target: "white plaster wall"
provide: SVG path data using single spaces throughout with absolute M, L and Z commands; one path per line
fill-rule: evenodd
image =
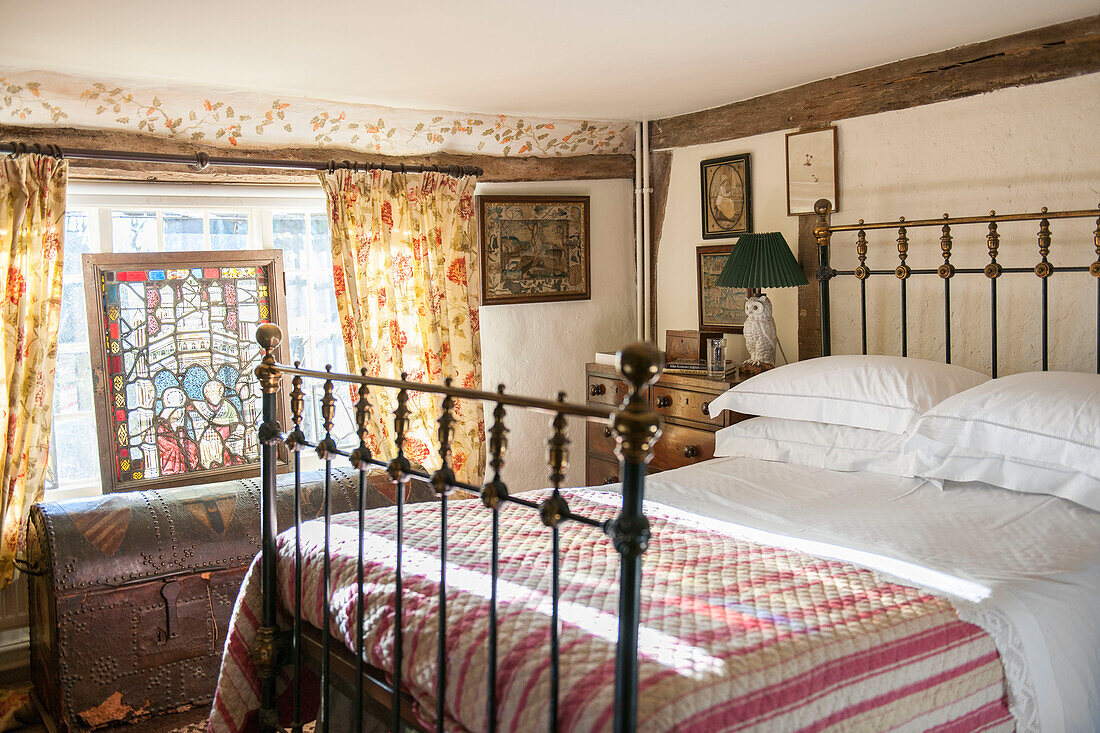
M 698 246 L 732 242 L 736 239 L 703 240 L 701 236 L 700 167 L 701 160 L 747 152 L 751 154 L 751 189 L 753 212 L 753 230 L 757 232 L 780 231 L 793 250 L 797 250 L 798 220 L 786 215 L 784 134 L 766 134 L 733 141 L 675 149 L 670 172 L 668 201 L 657 260 L 658 328 L 658 343 L 663 346 L 665 330 L 697 329 L 699 325 L 696 250 Z M 792 288 L 766 291 L 772 302 L 780 342 L 788 358 L 797 360 L 797 290 Z M 727 357 L 738 362 L 747 358 L 742 335 L 731 335 L 727 337 Z
M 477 194 L 564 195 L 590 195 L 591 301 L 481 306 L 480 315 L 482 342 L 483 382 L 486 390 L 504 382 L 509 392 L 554 399 L 559 390 L 564 390 L 570 402 L 585 402 L 584 364 L 598 351 L 614 351 L 633 340 L 636 327 L 632 180 L 479 184 Z M 504 478 L 513 492 L 547 487 L 546 444 L 551 416 L 513 409 L 505 421 L 510 431 Z M 571 441 L 566 486 L 584 486 L 585 442 L 584 423 L 571 419 L 567 435 Z M 491 410 L 486 410 L 487 427 L 491 422 Z
M 1095 208 L 1100 200 L 1100 137 L 1095 134 L 1100 113 L 1100 73 L 838 122 L 841 210 L 832 217 L 834 223 L 939 217 L 1027 211 Z M 794 247 L 797 234 L 796 217 L 785 217 L 784 132 L 674 151 L 669 201 L 658 264 L 659 328 L 697 328 L 693 249 L 700 240 L 698 164 L 701 159 L 747 151 L 752 153 L 755 231 L 780 230 Z M 1096 280 L 1087 274 L 1056 273 L 1051 284 L 1051 369 L 1095 370 Z M 1033 275 L 1006 276 L 1000 284 L 1000 373 L 1039 368 L 1039 282 Z M 964 276 L 952 285 L 952 334 L 954 362 L 982 370 L 990 369 L 988 284 L 983 277 Z M 924 276 L 909 281 L 910 355 L 943 360 L 942 281 Z M 870 351 L 899 354 L 898 284 L 893 278 L 873 278 L 869 289 Z M 1052 262 L 1076 266 L 1094 261 L 1093 220 L 1052 223 Z M 858 290 L 851 279 L 833 281 L 834 353 L 858 352 Z M 1038 262 L 1035 222 L 1000 225 L 1002 266 L 1031 266 Z M 955 266 L 985 266 L 985 227 L 955 227 Z M 935 267 L 940 263 L 939 228 L 910 231 L 910 266 Z M 869 235 L 871 268 L 893 268 L 897 263 L 894 229 Z M 794 299 L 782 301 L 773 294 L 780 336 L 792 360 L 798 313 Z M 833 263 L 841 269 L 855 266 L 854 234 L 834 237 Z M 935 307 L 921 307 L 921 296 L 931 297 Z

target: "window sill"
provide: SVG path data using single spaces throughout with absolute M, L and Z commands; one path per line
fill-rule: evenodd
M 44 491 L 42 502 L 56 502 L 100 496 L 102 492 L 99 482 L 91 482 L 87 483 L 77 483 Z

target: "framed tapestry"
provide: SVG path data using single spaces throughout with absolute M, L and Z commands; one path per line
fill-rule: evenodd
M 701 161 L 700 166 L 702 210 L 702 239 L 713 239 L 734 236 L 752 231 L 752 207 L 750 154 L 746 153 Z
M 258 325 L 267 322 L 286 323 L 281 250 L 82 255 L 102 484 L 105 492 L 145 490 L 258 476 L 260 452 L 255 428 L 260 416 L 260 389 L 253 372 L 261 356 L 254 334 Z M 276 358 L 285 362 L 285 345 L 280 346 Z
M 789 133 L 786 136 L 786 152 L 788 215 L 813 214 L 816 200 L 825 199 L 830 200 L 832 213 L 839 210 L 838 191 L 837 127 Z
M 578 300 L 590 300 L 589 196 L 479 196 L 479 203 L 483 305 Z
M 716 282 L 736 244 L 726 244 L 701 246 L 697 247 L 697 269 L 699 324 L 699 331 L 720 331 L 724 333 L 742 333 L 745 320 L 746 288 L 717 287 Z

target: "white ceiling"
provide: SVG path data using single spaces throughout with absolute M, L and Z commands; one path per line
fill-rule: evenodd
M 649 119 L 707 108 L 882 63 L 1095 14 L 1100 9 L 1097 0 L 643 0 L 582 0 L 393 0 L 383 3 L 372 0 L 0 0 L 0 65 L 92 75 L 100 78 L 253 90 L 402 107 L 607 119 Z

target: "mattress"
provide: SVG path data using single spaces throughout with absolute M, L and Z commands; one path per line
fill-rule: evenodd
M 750 459 L 717 459 L 650 477 L 646 488 L 654 538 L 644 558 L 639 718 L 641 730 L 780 730 L 836 728 L 1086 730 L 1096 729 L 1098 568 L 1100 516 L 1061 500 L 976 487 L 941 490 L 919 480 L 864 473 L 838 473 Z M 563 730 L 603 730 L 609 728 L 619 560 L 599 531 L 576 525 L 563 531 Z M 513 506 L 503 511 L 500 722 L 507 731 L 545 725 L 548 532 L 532 513 Z M 488 597 L 486 511 L 477 501 L 452 503 L 448 619 L 451 635 L 447 729 L 484 729 L 484 620 Z M 430 506 L 407 507 L 406 592 L 406 672 L 403 680 L 427 725 L 434 710 L 435 608 L 438 518 Z M 254 636 L 259 576 L 253 572 L 238 599 L 211 720 L 211 730 L 247 730 L 257 708 L 258 686 L 245 651 Z M 370 664 L 387 670 L 392 626 L 392 509 L 368 513 L 365 650 Z M 333 528 L 334 586 L 331 633 L 353 649 L 355 518 L 340 517 Z M 615 515 L 617 495 L 583 489 L 568 495 L 574 509 L 600 519 Z M 320 626 L 319 574 L 313 570 L 303 586 L 305 618 Z M 319 566 L 320 527 L 304 526 L 303 551 Z M 280 567 L 280 590 L 287 608 L 294 593 L 285 560 Z M 279 539 L 281 557 L 292 555 L 292 534 Z

